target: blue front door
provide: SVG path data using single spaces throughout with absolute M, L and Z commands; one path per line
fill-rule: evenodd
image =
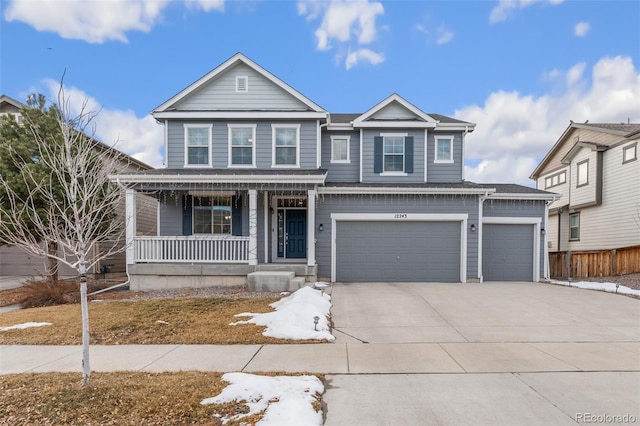
M 287 209 L 286 212 L 286 227 L 285 225 L 286 233 L 285 237 L 286 245 L 286 258 L 306 258 L 307 210 L 299 210 Z

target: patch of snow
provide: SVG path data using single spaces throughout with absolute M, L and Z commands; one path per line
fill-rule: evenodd
M 248 324 L 254 324 L 267 327 L 263 335 L 276 338 L 298 340 L 323 340 L 334 341 L 335 337 L 330 332 L 328 316 L 331 308 L 330 296 L 310 287 L 303 287 L 289 296 L 271 304 L 276 311 L 268 313 L 242 313 L 234 316 L 239 317 L 254 317 L 248 320 L 235 322 L 229 325 Z M 314 325 L 314 319 L 317 315 L 319 324 Z
M 556 280 L 549 281 L 553 284 L 575 287 L 585 289 L 597 290 L 614 293 L 618 293 L 622 294 L 640 296 L 640 290 L 636 290 L 616 283 L 604 282 L 587 282 L 583 281 L 577 282 L 562 281 Z
M 44 322 L 26 322 L 28 323 L 24 323 L 11 326 L 0 327 L 0 331 L 6 331 L 16 329 L 23 329 L 35 327 L 40 327 L 45 326 L 52 325 L 52 323 Z
M 230 383 L 218 396 L 202 400 L 200 404 L 221 404 L 236 401 L 245 401 L 250 410 L 249 413 L 235 415 L 228 418 L 222 417 L 223 425 L 232 420 L 237 420 L 266 410 L 262 420 L 256 423 L 260 425 L 297 426 L 314 426 L 323 424 L 322 413 L 315 410 L 312 405 L 324 391 L 324 387 L 321 381 L 315 376 L 278 376 L 274 377 L 255 375 L 244 373 L 226 373 L 221 378 Z

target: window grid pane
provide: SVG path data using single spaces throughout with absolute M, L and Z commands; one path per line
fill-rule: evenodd
M 208 164 L 208 147 L 188 147 L 188 164 Z
M 194 197 L 194 234 L 231 234 L 231 197 Z
M 385 136 L 383 146 L 384 157 L 383 170 L 385 172 L 404 172 L 404 137 Z
M 437 139 L 437 151 L 436 160 L 441 161 L 449 161 L 452 159 L 451 150 L 451 140 L 445 139 Z
M 293 128 L 276 128 L 276 146 L 291 146 L 291 145 L 295 146 L 296 144 L 297 129 Z
M 189 146 L 208 146 L 208 128 L 188 128 L 188 142 Z
M 337 161 L 344 161 L 348 159 L 348 143 L 346 139 L 334 139 L 332 147 L 332 160 Z
M 281 165 L 296 165 L 296 147 L 276 147 L 276 164 Z

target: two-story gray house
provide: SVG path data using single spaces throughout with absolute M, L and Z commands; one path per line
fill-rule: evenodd
M 465 136 L 475 129 L 475 124 L 436 114 L 427 114 L 395 93 L 361 114 L 335 114 L 327 111 L 239 52 L 152 111 L 153 117 L 164 126 L 166 168 L 121 175 L 113 178 L 129 185 L 128 264 L 133 289 L 242 284 L 249 276 L 289 273 L 290 289 L 320 279 L 331 281 L 464 282 L 491 280 L 537 281 L 546 275 L 546 235 L 547 205 L 555 199 L 553 193 L 511 184 L 477 184 L 463 180 Z M 137 236 L 135 224 L 135 192 L 149 193 L 160 201 L 157 236 Z

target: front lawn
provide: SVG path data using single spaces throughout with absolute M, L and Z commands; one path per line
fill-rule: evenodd
M 120 372 L 116 373 L 93 373 L 90 385 L 84 388 L 80 386 L 81 379 L 77 373 L 53 373 L 25 374 L 2 376 L 0 383 L 0 425 L 176 425 L 181 424 L 222 425 L 220 418 L 249 412 L 249 408 L 241 401 L 220 404 L 202 405 L 201 401 L 221 393 L 228 383 L 223 380 L 221 373 L 195 372 L 163 373 Z M 245 424 L 253 425 L 263 417 L 264 412 L 225 424 L 231 426 Z M 320 411 L 320 396 L 313 408 Z
M 91 344 L 121 345 L 126 344 L 261 344 L 292 343 L 292 341 L 263 336 L 264 327 L 249 324 L 230 326 L 229 324 L 239 320 L 234 315 L 246 312 L 261 313 L 274 311 L 269 305 L 280 299 L 275 297 L 230 299 L 226 298 L 198 298 L 142 300 L 133 302 L 127 301 L 93 302 L 89 303 L 89 316 Z M 47 322 L 53 325 L 17 330 L 0 331 L 0 344 L 5 345 L 15 344 L 30 345 L 81 345 L 81 320 L 80 305 L 74 304 L 21 310 L 0 314 L 0 327 L 32 322 Z

